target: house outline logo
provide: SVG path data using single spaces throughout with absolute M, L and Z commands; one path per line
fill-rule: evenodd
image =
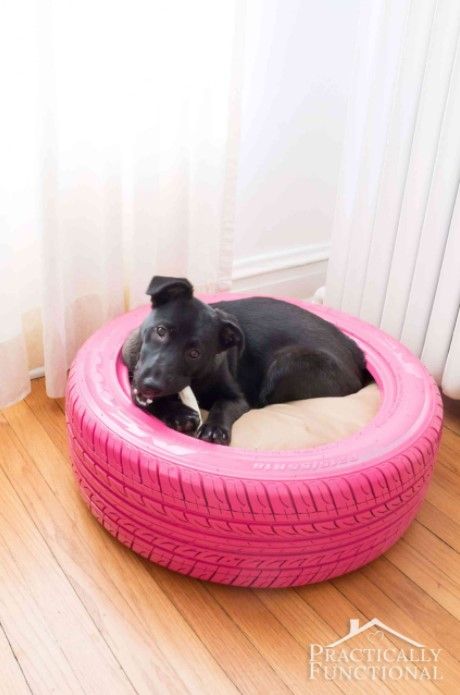
M 443 680 L 439 659 L 442 649 L 429 647 L 390 627 L 377 618 L 368 621 L 361 625 L 359 618 L 350 618 L 349 623 L 349 632 L 342 637 L 326 645 L 315 643 L 309 644 L 308 675 L 309 680 L 323 679 L 327 681 L 342 680 L 346 681 L 381 680 L 412 680 L 416 681 Z M 365 633 L 369 643 L 363 646 L 360 641 L 349 644 L 350 640 Z M 407 643 L 402 645 L 391 638 Z M 391 639 L 383 641 L 384 636 Z
M 426 646 L 394 630 L 376 618 L 369 621 L 360 627 L 360 620 L 353 618 L 349 621 L 350 623 L 349 632 L 344 636 L 334 642 L 327 645 L 327 648 L 334 648 L 354 637 L 364 632 L 373 627 L 377 626 L 381 630 L 389 633 L 418 648 L 422 648 Z

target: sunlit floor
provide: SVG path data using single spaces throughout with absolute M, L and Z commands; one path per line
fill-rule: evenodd
M 0 412 L 0 692 L 9 695 L 26 693 L 112 695 L 124 693 L 172 693 L 270 695 L 285 693 L 458 693 L 460 677 L 460 403 L 447 403 L 441 450 L 426 500 L 406 535 L 382 557 L 360 570 L 323 584 L 283 590 L 254 590 L 221 586 L 184 577 L 143 560 L 117 542 L 92 517 L 79 496 L 68 459 L 63 402 L 46 398 L 43 380 L 36 380 L 26 401 Z M 327 644 L 346 634 L 352 617 L 365 622 L 373 618 L 433 649 L 439 649 L 440 680 L 374 681 L 309 679 L 308 665 L 310 643 Z

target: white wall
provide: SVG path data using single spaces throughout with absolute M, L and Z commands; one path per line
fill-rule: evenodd
M 238 187 L 235 247 L 235 289 L 255 289 L 278 290 L 306 297 L 323 282 L 334 208 L 338 171 L 342 146 L 360 0 L 248 0 L 245 85 L 243 96 L 242 144 Z

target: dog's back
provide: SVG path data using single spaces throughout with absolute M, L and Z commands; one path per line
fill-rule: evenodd
M 359 390 L 370 378 L 366 370 L 364 355 L 357 344 L 331 323 L 302 308 L 288 302 L 264 297 L 254 297 L 245 299 L 225 301 L 211 305 L 230 314 L 236 318 L 245 336 L 245 349 L 239 361 L 237 378 L 252 406 L 256 407 L 281 400 L 294 400 L 316 396 L 345 395 Z M 270 383 L 283 378 L 283 389 L 278 388 L 267 401 L 267 376 L 270 372 Z

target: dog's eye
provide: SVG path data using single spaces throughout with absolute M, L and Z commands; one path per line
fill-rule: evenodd
M 196 359 L 200 357 L 201 354 L 199 350 L 197 349 L 191 349 L 188 354 L 192 359 Z
M 158 336 L 162 338 L 166 335 L 167 331 L 165 327 L 161 326 L 157 326 L 156 328 L 156 332 Z

